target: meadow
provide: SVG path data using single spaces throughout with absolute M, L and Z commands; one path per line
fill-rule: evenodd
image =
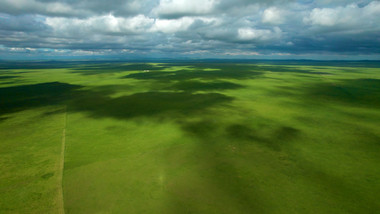
M 0 213 L 296 213 L 375 213 L 380 211 L 380 65 L 342 62 L 338 64 L 320 63 L 251 63 L 190 62 L 146 63 L 98 62 L 24 63 L 0 62 Z

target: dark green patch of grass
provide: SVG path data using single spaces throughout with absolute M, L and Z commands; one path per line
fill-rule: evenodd
M 235 70 L 230 69 L 220 68 L 222 70 L 197 70 L 200 68 L 196 68 L 193 70 L 189 70 L 167 71 L 157 71 L 141 73 L 135 73 L 125 76 L 125 78 L 130 78 L 144 80 L 148 80 L 171 81 L 181 81 L 195 79 L 215 80 L 220 79 L 247 79 L 254 78 L 258 77 L 264 73 L 260 72 L 247 70 L 235 68 Z
M 94 117 L 112 117 L 122 119 L 144 116 L 151 116 L 160 115 L 164 117 L 172 117 L 172 115 L 184 115 L 195 114 L 201 112 L 209 107 L 232 101 L 232 98 L 218 93 L 194 94 L 186 92 L 153 92 L 137 93 L 127 96 L 112 98 L 99 93 L 93 93 L 90 91 L 83 91 L 79 93 L 78 97 L 71 102 L 69 111 L 87 112 Z
M 73 91 L 80 88 L 80 86 L 57 82 L 52 82 L 50 83 L 43 83 L 31 85 L 25 85 L 0 88 L 0 115 L 34 108 L 38 107 L 42 107 L 50 105 L 56 105 L 65 101 L 68 99 Z
M 150 64 L 142 63 L 121 64 L 117 63 L 108 63 L 104 64 L 99 64 L 82 66 L 72 69 L 74 73 L 78 73 L 84 75 L 92 75 L 103 74 L 116 73 L 130 71 L 142 71 L 147 70 L 151 71 L 158 70 L 165 68 L 165 66 L 158 66 Z
M 380 107 L 380 79 L 355 79 L 353 80 L 342 80 L 336 83 L 323 83 L 311 86 L 307 90 L 306 94 L 309 98 L 320 100 L 324 100 L 328 102 L 338 102 L 347 104 L 352 105 L 360 106 L 364 106 L 372 108 Z
M 17 78 L 20 76 L 16 76 L 7 75 L 3 76 L 0 76 L 0 80 L 5 80 Z

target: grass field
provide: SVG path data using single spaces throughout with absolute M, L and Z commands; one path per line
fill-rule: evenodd
M 53 64 L 34 63 L 21 66 L 1 63 L 0 76 L 0 213 L 64 213 L 82 213 L 375 213 L 380 211 L 380 68 L 375 66 L 317 65 L 295 65 L 212 63 L 70 63 Z

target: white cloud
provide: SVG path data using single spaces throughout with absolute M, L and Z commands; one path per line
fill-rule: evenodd
M 8 49 L 13 52 L 18 52 L 25 51 L 25 48 L 24 48 L 13 47 Z
M 289 56 L 293 54 L 288 53 L 273 53 L 270 55 L 279 56 Z
M 134 34 L 149 33 L 160 32 L 169 34 L 186 30 L 193 24 L 195 20 L 200 20 L 207 24 L 214 24 L 216 19 L 208 18 L 200 18 L 184 17 L 177 19 L 155 19 L 147 17 L 143 15 L 138 15 L 130 18 L 116 17 L 114 15 L 108 14 L 110 15 L 98 16 L 85 19 L 57 17 L 51 18 L 46 18 L 45 23 L 53 29 L 57 33 L 61 33 L 69 35 L 87 34 L 91 32 L 97 33 L 114 34 Z
M 305 18 L 303 22 L 314 25 L 329 26 L 333 26 L 343 21 L 349 21 L 349 19 L 353 20 L 353 17 L 350 16 L 346 17 L 342 17 L 345 16 L 342 12 L 342 8 L 333 9 L 331 8 L 325 8 L 321 9 L 317 8 L 312 10 L 309 17 Z
M 183 54 L 188 55 L 186 54 L 190 55 L 197 54 L 202 54 L 209 53 L 209 51 L 207 50 L 193 50 L 195 51 L 190 51 L 182 53 Z
M 76 56 L 87 55 L 99 55 L 102 53 L 100 52 L 95 51 L 83 50 L 73 50 L 71 53 L 71 54 Z
M 101 16 L 93 17 L 85 19 L 71 18 L 47 18 L 45 22 L 47 25 L 53 28 L 55 32 L 60 33 L 76 34 L 92 32 L 111 33 L 131 34 L 136 33 L 140 33 L 144 32 L 151 27 L 155 20 L 147 17 L 143 15 L 139 15 L 130 18 L 116 17 L 110 14 L 110 15 Z
M 54 52 L 57 53 L 65 53 L 69 52 L 69 50 L 63 49 L 54 49 Z
M 360 28 L 367 27 L 372 24 L 378 25 L 380 18 L 380 1 L 374 1 L 364 7 L 360 7 L 356 4 L 350 4 L 344 7 L 340 6 L 335 8 L 316 8 L 312 10 L 308 16 L 303 19 L 304 23 L 311 25 L 326 27 L 332 27 L 336 26 L 343 27 L 351 27 L 356 26 Z
M 263 23 L 274 24 L 282 24 L 285 20 L 285 13 L 281 10 L 275 7 L 271 7 L 264 10 L 262 17 L 262 21 Z
M 217 2 L 216 0 L 160 0 L 159 6 L 153 11 L 160 16 L 165 17 L 177 17 L 191 15 L 200 15 L 210 13 L 214 8 Z
M 238 29 L 238 39 L 244 41 L 266 41 L 280 38 L 282 33 L 281 29 L 278 27 L 274 27 L 273 30 L 264 29 L 246 28 L 242 28 Z
M 151 29 L 152 33 L 153 32 L 174 33 L 180 31 L 184 31 L 188 29 L 191 24 L 193 24 L 194 20 L 194 18 L 187 17 L 183 17 L 179 19 L 156 19 L 154 25 Z
M 261 55 L 260 53 L 252 51 L 238 51 L 236 52 L 227 52 L 223 53 L 223 55 L 236 56 L 256 56 Z

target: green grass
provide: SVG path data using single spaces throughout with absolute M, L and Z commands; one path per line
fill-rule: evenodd
M 380 109 L 380 69 L 372 66 L 342 67 L 327 66 L 202 63 L 151 63 L 147 64 L 125 63 L 61 63 L 51 64 L 35 63 L 27 67 L 1 64 L 0 80 L 0 213 L 59 213 L 60 168 L 62 133 L 66 125 L 66 142 L 63 177 L 64 206 L 66 213 L 376 213 L 380 208 Z

